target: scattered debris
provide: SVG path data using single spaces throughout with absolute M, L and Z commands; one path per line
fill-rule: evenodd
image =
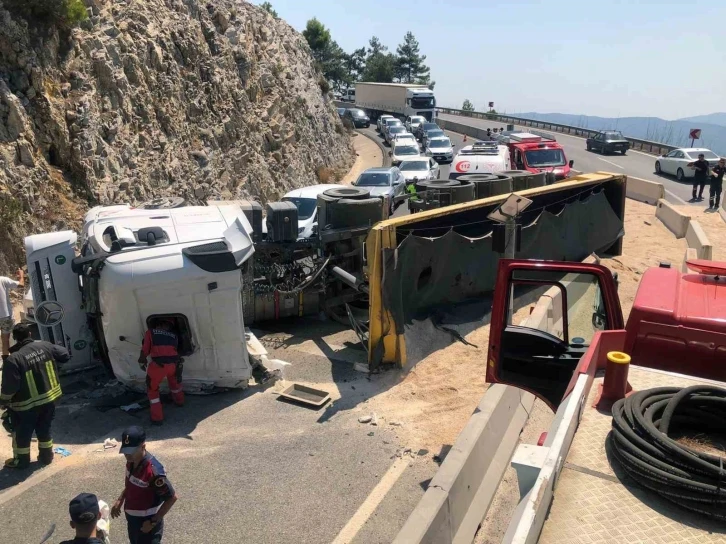
M 429 450 L 425 449 L 420 449 L 418 452 L 418 456 L 424 456 L 428 454 L 429 452 Z
M 376 434 L 372 431 L 368 433 L 368 436 L 373 436 Z
M 71 451 L 70 451 L 65 448 L 58 446 L 53 449 L 53 452 L 60 455 L 64 457 L 67 457 L 71 455 Z
M 138 403 L 132 403 L 132 404 L 124 406 L 120 406 L 121 409 L 126 412 L 129 413 L 138 411 L 142 409 L 142 406 Z
M 373 417 L 369 415 L 365 416 L 362 416 L 358 418 L 358 422 L 364 424 L 370 423 L 372 421 Z
M 392 421 L 388 424 L 392 426 L 396 426 L 398 427 L 403 426 L 402 422 L 396 421 Z
M 114 448 L 118 446 L 118 443 L 116 439 L 112 438 L 106 438 L 103 444 L 104 451 L 106 449 L 110 449 Z
M 652 226 L 652 224 L 648 221 L 644 221 L 644 225 L 645 224 L 649 226 Z
M 307 404 L 317 408 L 322 406 L 331 399 L 330 393 L 325 391 L 306 386 L 297 383 L 293 383 L 280 393 L 279 397 L 298 402 Z
M 371 425 L 376 426 L 378 426 L 378 418 L 376 413 L 373 413 L 372 416 Z

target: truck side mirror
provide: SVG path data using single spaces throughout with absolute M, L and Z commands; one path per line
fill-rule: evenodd
M 574 160 L 570 160 L 569 163 L 569 167 L 572 168 L 573 168 L 574 164 Z

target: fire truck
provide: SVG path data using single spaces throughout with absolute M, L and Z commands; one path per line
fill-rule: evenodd
M 509 148 L 511 163 L 514 168 L 521 170 L 527 170 L 534 173 L 541 172 L 551 173 L 556 181 L 569 177 L 574 161 L 568 161 L 561 145 L 557 143 L 554 137 L 543 133 L 507 131 L 498 136 L 499 143 L 505 145 Z

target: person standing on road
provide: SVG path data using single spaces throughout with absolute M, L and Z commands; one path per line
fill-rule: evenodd
M 708 179 L 709 165 L 708 161 L 705 160 L 705 155 L 701 153 L 698 156 L 698 160 L 687 165 L 695 170 L 694 177 L 692 195 L 692 200 L 702 200 L 705 186 Z M 697 196 L 697 188 L 698 189 L 698 195 Z
M 14 457 L 5 461 L 5 468 L 28 468 L 30 461 L 30 447 L 34 431 L 38 439 L 39 461 L 43 464 L 50 464 L 53 460 L 53 444 L 51 432 L 51 426 L 55 413 L 55 401 L 63 394 L 58 380 L 57 363 L 67 362 L 70 358 L 68 351 L 63 347 L 43 341 L 32 340 L 29 325 L 22 323 L 13 327 L 13 337 L 16 342 L 4 365 L 0 390 L 0 406 L 7 406 L 13 435 L 13 451 Z
M 179 406 L 184 405 L 184 394 L 182 388 L 182 362 L 178 354 L 178 337 L 172 330 L 173 326 L 169 320 L 161 319 L 150 329 L 146 332 L 138 362 L 147 375 L 146 381 L 147 393 L 150 403 L 150 416 L 153 424 L 161 424 L 163 420 L 163 411 L 160 400 L 160 386 L 164 379 L 167 379 L 174 403 Z M 152 361 L 149 365 L 146 359 L 151 356 Z
M 69 502 L 69 512 L 71 520 L 69 525 L 75 530 L 76 534 L 74 539 L 61 542 L 60 544 L 104 544 L 104 540 L 97 535 L 97 523 L 101 516 L 98 499 L 94 494 L 86 493 L 81 493 Z
M 9 354 L 9 345 L 10 335 L 14 324 L 13 317 L 12 304 L 10 298 L 10 290 L 23 287 L 24 283 L 24 274 L 21 268 L 17 272 L 18 282 L 8 277 L 0 276 L 0 333 L 2 345 L 2 359 L 4 362 Z
M 165 473 L 163 465 L 146 450 L 146 433 L 141 427 L 133 426 L 123 431 L 120 452 L 126 459 L 126 474 L 124 490 L 112 508 L 111 513 L 112 519 L 120 516 L 122 506 L 124 509 L 128 525 L 128 535 L 130 544 L 160 544 L 163 536 L 164 518 L 177 500 L 175 492 Z
M 726 158 L 720 158 L 719 162 L 712 170 L 712 175 L 710 180 L 709 195 L 709 209 L 717 210 L 719 206 L 722 191 L 724 174 L 726 173 Z

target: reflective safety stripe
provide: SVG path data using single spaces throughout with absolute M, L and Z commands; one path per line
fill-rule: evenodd
M 139 487 L 145 488 L 149 486 L 149 483 L 136 477 L 131 475 L 130 477 L 129 475 L 129 482 Z
M 14 395 L 12 394 L 0 394 L 0 400 L 10 400 Z
M 180 388 L 178 389 L 170 389 L 171 393 L 177 393 L 182 392 L 182 389 Z
M 24 448 L 13 447 L 13 452 L 15 455 L 22 454 L 30 454 L 31 450 L 31 448 L 30 447 Z
M 160 401 L 160 399 L 158 398 L 154 399 L 150 399 L 150 403 L 153 404 L 159 403 Z
M 40 442 L 39 440 L 38 444 L 39 448 L 44 449 L 48 449 L 53 447 L 53 440 L 51 440 L 44 442 Z
M 25 375 L 28 386 L 30 399 L 33 399 L 39 396 L 32 369 L 25 372 Z
M 63 394 L 59 385 L 57 385 L 50 390 L 42 395 L 38 395 L 36 390 L 36 396 L 21 402 L 11 403 L 9 404 L 10 408 L 19 411 L 25 411 L 56 400 Z
M 53 388 L 59 385 L 58 383 L 53 364 L 51 361 L 46 361 L 46 368 L 51 388 Z
M 125 513 L 132 516 L 143 517 L 151 516 L 157 513 L 161 505 L 154 507 L 147 510 L 135 510 L 125 509 Z

